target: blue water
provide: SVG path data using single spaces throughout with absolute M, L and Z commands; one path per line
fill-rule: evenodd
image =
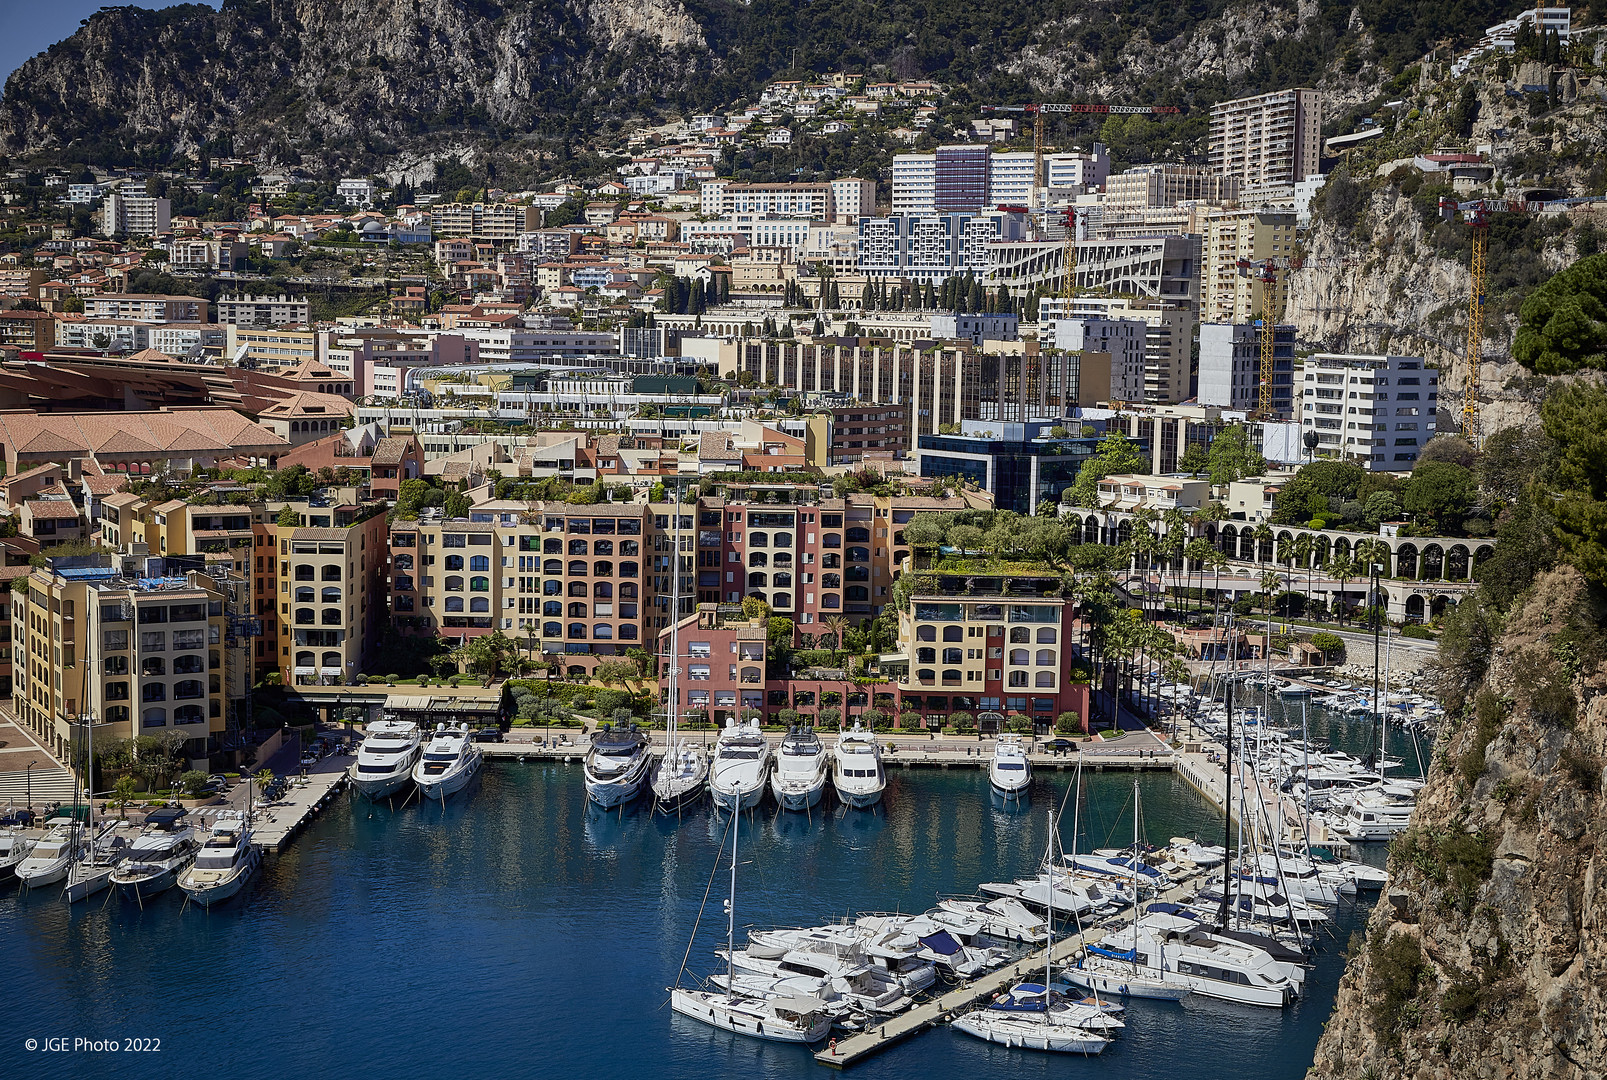
M 818 1068 L 805 1050 L 728 1036 L 672 1015 L 665 1004 L 717 859 L 725 821 L 697 808 L 678 824 L 639 811 L 605 815 L 587 809 L 577 766 L 493 763 L 472 792 L 449 805 L 392 810 L 343 796 L 232 903 L 212 912 L 181 910 L 177 889 L 141 910 L 101 896 L 69 909 L 54 895 L 0 891 L 0 980 L 7 1006 L 0 1028 L 0 1076 L 11 1078 L 220 1076 L 235 1080 L 363 1076 L 733 1078 L 806 1074 Z M 1008 813 L 991 807 L 982 771 L 894 771 L 882 812 L 776 817 L 770 808 L 741 824 L 738 925 L 811 924 L 860 910 L 923 910 L 941 895 L 973 892 L 978 883 L 1027 873 L 1045 850 L 1047 807 L 1058 804 L 1072 774 L 1039 772 L 1028 810 Z M 995 1047 L 942 1028 L 930 1030 L 855 1068 L 856 1074 L 891 1080 L 932 1080 L 936 1077 L 1096 1075 L 1122 1078 L 1296 1080 L 1307 1069 L 1341 971 L 1340 948 L 1365 913 L 1343 908 L 1302 1001 L 1281 1012 L 1198 999 L 1181 1005 L 1135 1002 L 1126 1033 L 1100 1059 L 1069 1059 Z M 1221 818 L 1182 779 L 1158 772 L 1141 777 L 1147 838 L 1162 843 L 1177 833 L 1218 838 Z M 1080 844 L 1124 843 L 1130 837 L 1132 776 L 1088 774 Z M 26 1038 L 161 1039 L 156 1053 L 26 1051 Z M 728 877 L 720 870 L 689 966 L 694 973 L 713 971 Z

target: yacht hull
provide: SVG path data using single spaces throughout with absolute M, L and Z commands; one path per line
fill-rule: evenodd
M 175 865 L 148 877 L 125 881 L 118 880 L 118 876 L 114 873 L 111 883 L 117 890 L 122 899 L 139 903 L 165 892 L 176 884 L 180 873 L 180 867 Z
M 743 999 L 736 999 L 735 1006 L 727 995 L 675 988 L 671 992 L 671 1007 L 674 1012 L 718 1029 L 770 1041 L 803 1044 L 817 1043 L 826 1038 L 832 1028 L 829 1018 L 824 1018 L 812 1028 L 802 1029 L 792 1025 L 772 1023 L 767 1026 L 762 1016 L 740 1007 Z
M 803 789 L 790 785 L 784 788 L 777 774 L 773 774 L 771 780 L 772 793 L 778 804 L 785 810 L 797 812 L 807 811 L 820 803 L 825 787 L 826 778 L 822 775 L 818 781 Z
M 1059 975 L 1072 984 L 1104 995 L 1167 1001 L 1180 1001 L 1192 992 L 1191 987 L 1173 984 L 1138 972 L 1119 973 L 1077 968 L 1067 968 Z
M 755 808 L 762 802 L 765 791 L 765 785 L 762 781 L 752 788 L 737 790 L 724 790 L 711 786 L 710 791 L 711 798 L 715 806 L 722 811 L 745 810 Z
M 412 778 L 410 768 L 385 778 L 359 778 L 354 766 L 347 771 L 353 787 L 360 794 L 373 802 L 385 799 L 406 787 Z
M 878 788 L 873 791 L 845 791 L 842 786 L 836 784 L 835 788 L 838 798 L 847 806 L 858 809 L 868 809 L 873 807 L 881 801 L 883 796 L 883 788 Z
M 984 1009 L 952 1020 L 953 1027 L 974 1037 L 1003 1046 L 1052 1052 L 1094 1055 L 1101 1053 L 1111 1042 L 1106 1037 L 1079 1029 L 1049 1025 L 1036 1018 L 1028 1021 L 1013 1017 L 989 1017 Z
M 254 872 L 261 857 L 253 850 L 253 854 L 227 877 L 216 881 L 189 883 L 181 882 L 180 886 L 189 900 L 207 908 L 227 901 L 239 893 Z
M 427 799 L 444 802 L 448 798 L 465 788 L 468 784 L 479 772 L 482 759 L 478 756 L 474 756 L 470 763 L 456 770 L 428 779 L 417 779 L 420 792 Z
M 65 879 L 71 861 L 65 857 L 37 867 L 29 867 L 20 863 L 15 873 L 20 884 L 30 889 L 59 883 Z

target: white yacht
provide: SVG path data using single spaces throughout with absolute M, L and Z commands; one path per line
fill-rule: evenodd
M 755 720 L 739 724 L 728 720 L 718 739 L 709 774 L 710 792 L 716 807 L 723 810 L 740 810 L 754 808 L 762 801 L 772 757 L 771 747 Z
M 1367 795 L 1328 813 L 1326 819 L 1329 826 L 1335 833 L 1356 841 L 1377 841 L 1390 839 L 1409 826 L 1414 803 L 1381 796 Z
M 18 865 L 26 859 L 35 846 L 35 839 L 18 831 L 8 829 L 0 832 L 0 882 L 13 877 Z
M 795 728 L 784 737 L 777 752 L 775 769 L 771 777 L 771 790 L 777 802 L 784 810 L 806 811 L 819 803 L 827 783 L 830 759 L 818 736 L 810 727 Z
M 683 740 L 672 742 L 658 763 L 651 780 L 656 809 L 668 813 L 676 812 L 700 798 L 706 787 L 709 769 L 709 758 L 702 746 Z
M 1010 1047 L 1065 1053 L 1078 1053 L 1091 1056 L 1101 1053 L 1113 1040 L 1102 1033 L 1078 1027 L 1057 1025 L 1046 1021 L 1041 1015 L 999 1012 L 981 1007 L 950 1022 L 955 1028 L 980 1039 Z
M 225 901 L 238 893 L 259 864 L 260 854 L 252 842 L 252 835 L 246 815 L 239 811 L 222 811 L 214 818 L 210 834 L 190 867 L 179 876 L 178 884 L 190 899 L 206 907 Z
M 1098 945 L 1089 947 L 1091 953 L 1134 964 L 1142 975 L 1159 978 L 1169 976 L 1203 996 L 1270 1007 L 1283 1007 L 1299 995 L 1299 984 L 1290 978 L 1288 968 L 1262 949 L 1209 933 L 1196 922 L 1164 914 L 1148 914 L 1132 926 L 1110 933 Z
M 882 764 L 880 747 L 873 731 L 866 730 L 857 722 L 852 729 L 840 733 L 836 742 L 832 772 L 833 786 L 840 800 L 846 805 L 858 808 L 869 808 L 880 801 L 886 786 L 886 775 Z
M 25 858 L 16 864 L 15 874 L 20 884 L 28 888 L 44 886 L 63 881 L 73 860 L 82 854 L 85 848 L 81 832 L 72 825 L 56 825 L 45 837 L 39 840 Z
M 1032 775 L 1032 765 L 1019 735 L 1001 735 L 995 745 L 993 756 L 989 764 L 989 777 L 991 790 L 1008 801 L 1026 799 Z
M 939 907 L 944 911 L 974 920 L 980 920 L 984 933 L 1001 941 L 1038 944 L 1048 940 L 1048 928 L 1044 919 L 1024 906 L 1018 898 L 1002 897 L 984 902 L 958 899 L 940 900 Z
M 176 884 L 180 874 L 194 862 L 202 845 L 196 829 L 179 824 L 187 812 L 181 809 L 159 809 L 146 816 L 143 831 L 134 839 L 125 858 L 112 872 L 110 882 L 125 899 L 139 902 L 159 894 Z
M 422 750 L 422 734 L 416 723 L 394 720 L 380 720 L 368 726 L 356 760 L 347 772 L 357 792 L 373 800 L 383 799 L 395 793 L 408 783 Z
M 605 725 L 592 735 L 590 748 L 584 759 L 584 779 L 588 799 L 601 807 L 610 808 L 630 802 L 642 791 L 652 765 L 651 744 L 647 734 L 638 730 L 634 723 L 620 727 Z
M 482 752 L 471 740 L 468 726 L 464 724 L 450 725 L 438 724 L 413 770 L 412 776 L 424 797 L 442 801 L 464 788 L 478 772 L 483 762 Z

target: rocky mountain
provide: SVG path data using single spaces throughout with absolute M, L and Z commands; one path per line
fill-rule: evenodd
M 162 161 L 209 144 L 334 169 L 444 146 L 491 148 L 528 157 L 566 153 L 632 121 L 748 100 L 766 80 L 782 74 L 856 70 L 943 81 L 964 101 L 1094 98 L 1157 101 L 1199 108 L 1221 98 L 1276 86 L 1320 83 L 1342 103 L 1355 103 L 1431 39 L 1464 36 L 1500 6 L 1495 0 L 1364 0 L 1196 0 L 1184 5 L 1158 5 L 1140 0 L 1030 0 L 1008 7 L 943 0 L 888 6 L 865 0 L 562 0 L 228 0 L 220 10 L 192 4 L 155 11 L 126 7 L 101 9 L 73 35 L 12 73 L 0 103 L 0 143 L 9 154 L 62 153 L 95 161 Z
M 1371 916 L 1364 940 L 1353 940 L 1334 1015 L 1325 1029 L 1309 1079 L 1410 1077 L 1414 1080 L 1600 1078 L 1607 1067 L 1607 792 L 1602 780 L 1607 741 L 1607 664 L 1603 663 L 1600 602 L 1577 569 L 1566 566 L 1542 576 L 1497 637 L 1482 644 L 1488 672 L 1469 696 L 1461 726 L 1442 735 L 1411 828 L 1392 848 L 1390 890 Z

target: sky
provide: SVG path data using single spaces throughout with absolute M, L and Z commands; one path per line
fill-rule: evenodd
M 75 32 L 82 21 L 103 6 L 112 6 L 105 0 L 0 0 L 0 83 L 25 61 Z M 120 6 L 136 6 L 152 8 L 171 6 L 171 0 L 120 0 Z

